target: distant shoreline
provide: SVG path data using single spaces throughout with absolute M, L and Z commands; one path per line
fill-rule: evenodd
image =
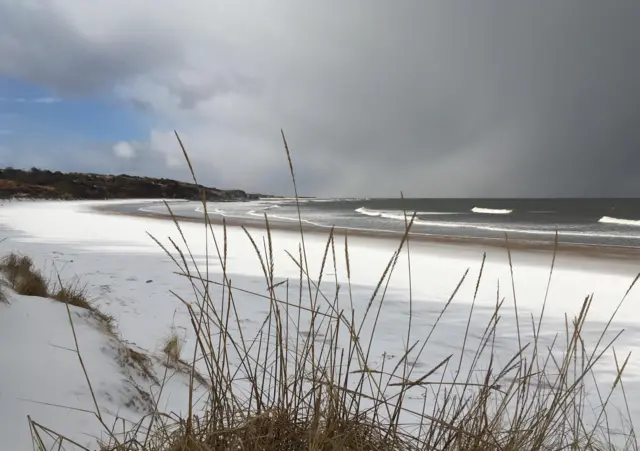
M 201 200 L 204 193 L 209 200 L 220 202 L 254 200 L 261 198 L 278 198 L 266 194 L 248 193 L 239 189 L 220 189 L 176 180 L 123 174 L 115 175 L 88 173 L 66 173 L 35 168 L 28 170 L 9 168 L 0 169 L 0 199 L 20 198 L 25 199 L 90 200 L 127 199 L 155 198 Z
M 640 260 L 640 247 L 576 243 L 564 243 L 560 242 L 557 246 L 557 253 L 565 253 L 577 256 L 620 260 L 618 261 Z M 463 248 L 481 248 L 507 249 L 507 241 L 502 238 L 476 237 L 428 234 L 411 232 L 410 237 L 412 243 L 416 242 L 447 245 Z M 334 236 L 343 237 L 347 236 L 370 238 L 384 240 L 393 240 L 399 243 L 405 232 L 398 231 L 348 228 L 335 226 Z M 551 254 L 554 249 L 554 241 L 534 241 L 508 238 L 508 248 L 514 251 L 543 252 Z M 219 218 L 209 216 L 209 223 L 216 225 L 226 225 L 232 227 L 245 227 L 251 229 L 266 230 L 266 226 L 263 220 L 249 218 L 243 219 L 233 217 Z M 130 211 L 120 211 L 108 205 L 95 205 L 94 209 L 102 213 L 123 215 L 161 220 L 173 220 L 169 214 L 155 213 L 137 209 Z M 293 232 L 300 232 L 300 222 L 269 221 L 269 229 Z M 303 223 L 302 228 L 304 233 L 321 234 L 326 237 L 332 226 Z M 175 218 L 182 222 L 204 224 L 204 215 L 200 218 L 176 214 Z

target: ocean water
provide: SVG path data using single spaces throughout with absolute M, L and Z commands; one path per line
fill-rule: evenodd
M 416 216 L 411 230 L 413 234 L 504 239 L 505 234 L 515 240 L 553 242 L 557 231 L 560 242 L 591 245 L 636 247 L 640 246 L 640 199 L 385 199 L 306 199 L 299 202 L 301 219 L 308 225 L 377 231 L 404 231 L 406 217 Z M 246 221 L 263 221 L 265 213 L 272 223 L 289 223 L 298 221 L 298 212 L 296 202 L 290 199 L 270 199 L 250 202 L 230 203 L 211 203 L 208 207 L 208 213 L 212 218 L 225 216 Z M 185 217 L 202 217 L 203 210 L 200 202 L 180 202 L 173 205 L 174 214 Z M 166 207 L 161 204 L 151 205 L 119 205 L 118 210 L 140 209 L 150 213 L 166 214 Z

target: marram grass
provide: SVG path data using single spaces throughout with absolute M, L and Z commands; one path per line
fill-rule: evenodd
M 202 198 L 209 248 L 222 267 L 222 281 L 209 280 L 209 267 L 198 267 L 176 217 L 170 214 L 183 241 L 170 249 L 155 240 L 174 261 L 177 271 L 190 281 L 196 301 L 187 304 L 197 344 L 195 350 L 183 349 L 199 366 L 192 365 L 188 415 L 180 417 L 157 410 L 124 432 L 105 426 L 106 439 L 99 447 L 105 451 L 314 450 L 453 450 L 457 451 L 586 450 L 638 449 L 633 427 L 615 435 L 609 426 L 607 407 L 613 391 L 624 391 L 623 374 L 628 358 L 615 361 L 615 379 L 610 386 L 599 389 L 601 403 L 595 411 L 587 402 L 587 381 L 593 380 L 593 367 L 605 353 L 612 353 L 612 341 L 605 340 L 611 321 L 605 326 L 595 347 L 588 350 L 581 335 L 593 299 L 588 296 L 573 319 L 567 322 L 564 339 L 558 339 L 550 350 L 540 342 L 542 318 L 532 324 L 533 340 L 527 342 L 518 325 L 518 351 L 498 359 L 495 345 L 504 301 L 498 301 L 476 349 L 461 349 L 474 355 L 472 365 L 462 373 L 460 362 L 453 355 L 418 373 L 413 363 L 423 355 L 431 336 L 412 337 L 413 316 L 409 314 L 403 354 L 393 366 L 374 365 L 370 351 L 386 293 L 387 284 L 397 265 L 406 264 L 413 218 L 407 215 L 407 228 L 362 313 L 353 311 L 348 240 L 339 244 L 333 230 L 329 233 L 319 275 L 310 275 L 301 219 L 300 224 L 301 243 L 297 255 L 289 255 L 299 269 L 298 281 L 277 282 L 270 226 L 265 216 L 266 242 L 257 243 L 246 229 L 263 270 L 265 287 L 257 293 L 242 292 L 270 306 L 256 336 L 245 335 L 234 297 L 235 289 L 227 274 L 228 247 L 226 225 L 219 237 L 208 220 L 206 199 Z M 346 289 L 328 293 L 320 289 L 323 278 L 330 278 L 340 258 L 347 266 Z M 55 436 L 61 448 L 78 445 L 30 419 L 36 449 L 44 446 L 41 436 Z M 209 391 L 204 410 L 196 407 L 195 388 L 198 378 L 203 376 Z M 297 298 L 282 297 L 279 288 L 290 283 L 298 285 Z M 434 330 L 466 277 L 466 273 L 433 323 Z M 409 409 L 408 396 L 425 395 L 422 409 Z M 285 149 L 297 198 L 292 158 L 283 133 Z M 180 139 L 176 134 L 196 184 L 193 166 Z M 174 343 L 168 343 L 167 354 L 175 353 Z M 369 335 L 364 335 L 365 323 L 371 325 Z M 411 295 L 407 307 L 412 311 Z M 98 421 L 102 421 L 96 404 Z

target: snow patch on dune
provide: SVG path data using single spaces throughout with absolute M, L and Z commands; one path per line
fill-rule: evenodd
M 78 359 L 66 305 L 49 299 L 19 295 L 3 287 L 9 303 L 0 303 L 0 369 L 0 433 L 3 449 L 20 451 L 33 449 L 27 415 L 33 420 L 92 449 L 96 446 L 96 438 L 107 439 L 104 429 L 92 412 L 96 411 L 91 392 Z M 132 351 L 146 356 L 145 350 L 123 342 L 115 335 L 106 331 L 103 324 L 84 309 L 69 307 L 77 336 L 80 350 L 103 419 L 111 425 L 116 417 L 136 422 L 151 412 L 154 406 L 153 397 L 158 393 L 159 375 L 164 374 L 160 357 L 148 357 L 148 367 L 130 358 Z M 184 410 L 188 379 L 179 374 L 168 383 L 173 399 L 162 397 L 165 403 L 170 401 L 173 409 Z M 47 434 L 41 434 L 46 443 Z M 47 448 L 53 445 L 52 439 Z

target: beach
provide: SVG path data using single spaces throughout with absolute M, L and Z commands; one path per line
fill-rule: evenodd
M 232 283 L 245 335 L 258 334 L 262 317 L 269 312 L 269 303 L 245 292 L 266 294 L 264 269 L 256 253 L 272 254 L 277 293 L 282 299 L 301 291 L 301 264 L 297 261 L 303 243 L 306 254 L 304 269 L 317 282 L 322 268 L 325 274 L 319 285 L 329 300 L 336 298 L 341 308 L 363 313 L 400 244 L 401 234 L 348 230 L 348 251 L 342 231 L 336 229 L 334 242 L 327 246 L 329 229 L 306 223 L 302 242 L 298 223 L 274 222 L 268 234 L 258 218 L 252 222 L 225 217 L 226 229 L 221 224 L 222 218 L 212 218 L 209 231 L 198 218 L 178 216 L 179 231 L 168 215 L 148 210 L 149 201 L 93 202 L 6 202 L 0 211 L 0 234 L 6 238 L 1 248 L 30 255 L 37 264 L 64 277 L 82 279 L 100 311 L 113 316 L 123 339 L 148 352 L 157 351 L 169 330 L 178 330 L 187 350 L 196 346 L 188 312 L 180 298 L 192 303 L 194 295 L 189 283 L 153 238 L 175 254 L 172 242 L 186 250 L 206 278 L 217 284 L 212 291 L 224 297 L 224 285 Z M 497 305 L 502 299 L 500 331 L 495 343 L 501 365 L 506 364 L 517 349 L 518 331 L 523 342 L 532 339 L 532 323 L 538 323 L 544 306 L 542 341 L 549 346 L 565 329 L 565 313 L 570 318 L 579 314 L 586 296 L 594 295 L 583 339 L 591 346 L 616 312 L 606 337 L 611 338 L 624 329 L 614 348 L 619 356 L 638 352 L 640 344 L 640 291 L 633 289 L 619 307 L 638 270 L 636 250 L 579 246 L 566 243 L 559 245 L 550 282 L 553 248 L 536 243 L 522 246 L 514 239 L 510 259 L 504 245 L 480 238 L 466 243 L 462 238 L 410 237 L 373 305 L 381 310 L 372 352 L 376 366 L 398 362 L 407 340 L 407 326 L 411 320 L 411 341 L 431 338 L 415 366 L 422 374 L 450 355 L 465 368 L 471 363 L 462 346 L 474 349 Z M 58 420 L 56 407 L 16 403 L 15 419 L 10 422 L 0 422 L 0 436 L 15 435 L 18 428 L 28 436 L 27 422 L 22 422 L 27 412 L 64 427 L 70 423 Z M 593 372 L 602 384 L 612 384 L 616 378 L 614 356 L 608 351 Z M 640 389 L 640 366 L 632 356 L 624 372 L 625 387 L 629 392 Z M 419 412 L 425 399 L 417 394 L 406 401 L 409 408 Z M 90 401 L 86 392 L 77 398 L 84 409 Z M 178 409 L 184 398 L 176 394 L 171 408 Z M 632 406 L 631 417 L 640 420 L 640 408 Z M 131 418 L 141 413 L 122 408 Z M 441 374 L 451 374 L 450 367 Z

